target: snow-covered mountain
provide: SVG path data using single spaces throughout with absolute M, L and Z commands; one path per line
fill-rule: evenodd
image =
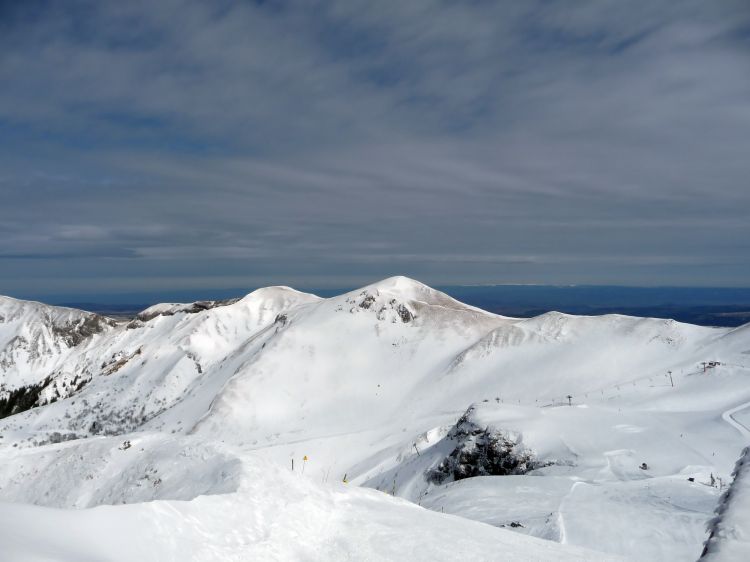
M 32 559 L 51 549 L 74 561 L 84 552 L 104 552 L 106 540 L 124 542 L 106 527 L 121 525 L 152 539 L 143 548 L 125 544 L 107 554 L 112 559 L 198 559 L 453 559 L 458 551 L 476 559 L 697 559 L 721 492 L 750 431 L 750 345 L 750 325 L 734 329 L 697 327 L 668 320 L 620 316 L 576 317 L 553 312 L 529 320 L 498 316 L 461 303 L 414 280 L 397 276 L 327 300 L 285 287 L 268 287 L 236 300 L 155 305 L 128 322 L 117 322 L 88 313 L 0 298 L 0 472 L 0 502 L 0 538 L 18 560 Z M 151 526 L 184 536 L 186 540 L 161 544 Z M 45 542 L 32 548 L 27 540 L 41 528 L 50 529 Z M 97 534 L 75 531 L 86 524 L 97 528 Z
M 78 387 L 86 376 L 79 372 L 78 378 L 69 376 L 65 363 L 78 346 L 87 344 L 96 335 L 107 332 L 117 324 L 113 321 L 95 314 L 67 308 L 49 306 L 35 302 L 23 301 L 0 296 L 0 416 L 6 416 L 35 404 L 43 404 L 55 397 L 54 390 L 46 390 L 54 378 L 66 386 Z

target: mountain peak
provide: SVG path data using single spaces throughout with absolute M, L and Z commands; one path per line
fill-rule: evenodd
M 440 292 L 418 281 L 408 277 L 402 276 L 393 276 L 363 287 L 360 291 L 365 290 L 372 292 L 379 292 L 391 294 L 405 299 L 422 300 L 427 296 L 441 294 Z
M 259 288 L 249 293 L 241 299 L 243 301 L 259 299 L 265 300 L 272 299 L 292 299 L 302 301 L 310 301 L 319 300 L 320 298 L 313 294 L 300 291 L 288 286 L 271 286 Z
M 402 302 L 416 302 L 456 310 L 469 311 L 486 316 L 495 317 L 496 315 L 461 302 L 448 295 L 421 282 L 405 276 L 392 276 L 352 292 L 358 294 L 366 293 L 374 295 L 386 295 Z

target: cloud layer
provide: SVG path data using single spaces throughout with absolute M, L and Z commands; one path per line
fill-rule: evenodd
M 280 282 L 305 286 L 348 285 L 395 273 L 410 274 L 431 283 L 494 282 L 748 285 L 750 248 L 750 11 L 745 2 L 502 2 L 466 1 L 192 2 L 170 0 L 159 2 L 26 2 L 0 8 L 0 293 L 40 295 L 56 286 L 85 295 L 179 283 L 180 287 L 249 287 Z

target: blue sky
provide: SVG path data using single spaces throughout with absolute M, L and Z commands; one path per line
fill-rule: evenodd
M 305 287 L 354 286 L 393 274 L 410 275 L 430 284 L 501 283 L 750 286 L 750 5 L 744 1 L 467 1 L 187 2 L 180 0 L 116 2 L 0 2 L 0 294 L 42 298 L 50 293 L 95 298 L 113 293 L 221 290 L 281 283 Z

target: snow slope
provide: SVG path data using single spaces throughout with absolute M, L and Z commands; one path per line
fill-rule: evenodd
M 339 485 L 322 486 L 290 472 L 270 472 L 266 463 L 248 456 L 244 461 L 243 481 L 239 490 L 232 494 L 201 496 L 190 502 L 160 501 L 120 506 L 105 506 L 81 511 L 61 510 L 18 504 L 0 504 L 0 534 L 3 546 L 3 560 L 27 562 L 50 559 L 74 562 L 88 560 L 181 562 L 186 560 L 227 561 L 238 560 L 454 560 L 458 556 L 473 560 L 557 560 L 586 561 L 603 559 L 598 553 L 531 538 L 460 518 L 433 513 L 375 491 Z
M 67 357 L 81 344 L 85 344 L 91 336 L 108 331 L 114 326 L 115 322 L 95 314 L 68 308 L 50 306 L 35 302 L 17 300 L 9 297 L 0 296 L 0 374 L 0 399 L 8 397 L 9 392 L 25 385 L 36 384 L 62 365 Z
M 750 447 L 743 449 L 742 454 L 738 460 L 733 473 L 734 478 L 732 483 L 722 497 L 716 512 L 716 516 L 709 527 L 710 535 L 706 542 L 702 560 L 711 561 L 722 561 L 745 560 L 750 559 Z
M 582 547 L 596 559 L 678 560 L 698 558 L 720 494 L 719 479 L 729 483 L 732 465 L 748 439 L 736 422 L 745 412 L 737 407 L 750 400 L 750 325 L 734 329 L 697 327 L 668 320 L 620 316 L 578 317 L 553 312 L 529 320 L 501 317 L 463 304 L 416 281 L 397 276 L 327 300 L 282 287 L 260 289 L 239 300 L 156 305 L 131 322 L 110 326 L 64 350 L 33 407 L 0 420 L 0 501 L 13 502 L 0 509 L 23 536 L 24 517 L 89 521 L 88 510 L 67 515 L 21 504 L 70 509 L 96 507 L 105 521 L 165 518 L 162 524 L 190 544 L 194 534 L 206 533 L 217 557 L 263 552 L 259 536 L 271 533 L 275 559 L 390 557 L 379 536 L 393 536 L 406 546 L 395 558 L 425 558 L 447 546 L 441 539 L 465 532 L 511 548 L 529 548 L 527 559 L 559 559 L 569 546 Z M 310 495 L 325 498 L 326 509 L 308 506 L 322 520 L 338 517 L 341 504 L 330 497 L 345 497 L 362 528 L 332 525 L 332 543 L 295 551 L 283 545 L 295 531 L 275 522 L 272 507 Z M 198 504 L 211 511 L 249 509 L 258 526 L 225 539 L 230 530 L 196 515 Z M 248 478 L 280 493 L 266 504 L 245 507 Z M 430 537 L 417 540 L 382 518 L 393 509 L 393 519 Z M 24 359 L 6 371 L 0 363 L 0 382 L 32 364 Z M 280 492 L 293 481 L 300 496 L 290 500 Z M 159 551 L 167 558 L 179 555 L 179 543 Z M 62 536 L 50 548 L 75 548 Z M 417 509 L 387 496 L 397 496 L 429 509 Z M 478 537 L 475 551 L 492 560 Z M 703 373 L 703 361 L 721 361 Z M 30 329 L 32 322 L 15 324 L 15 330 Z M 348 550 L 361 543 L 372 550 Z

